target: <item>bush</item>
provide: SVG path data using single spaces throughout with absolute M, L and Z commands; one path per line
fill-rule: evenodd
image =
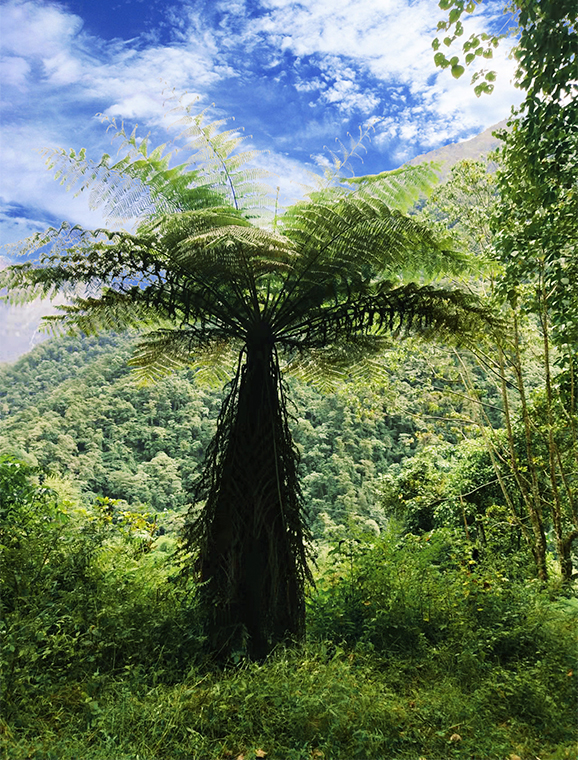
M 125 502 L 103 499 L 90 509 L 60 500 L 56 491 L 47 487 L 46 474 L 14 458 L 0 457 L 0 559 L 2 614 L 2 637 L 1 650 L 4 712 L 9 716 L 48 687 L 91 679 L 96 675 L 154 668 L 157 678 L 179 679 L 187 663 L 199 652 L 200 636 L 195 621 L 194 602 L 190 601 L 190 591 L 170 580 L 176 570 L 172 554 L 154 550 L 151 535 L 154 525 L 146 514 L 129 509 Z
M 348 646 L 369 645 L 378 653 L 425 657 L 434 652 L 447 661 L 449 669 L 462 668 L 465 676 L 477 677 L 487 663 L 502 664 L 525 659 L 553 658 L 563 651 L 567 660 L 572 650 L 568 632 L 560 639 L 561 615 L 550 598 L 551 592 L 537 581 L 525 582 L 504 575 L 502 561 L 495 566 L 490 558 L 480 559 L 458 530 L 440 529 L 418 536 L 407 534 L 401 536 L 393 528 L 378 537 L 367 537 L 343 543 L 328 554 L 316 591 L 310 597 L 308 611 L 309 638 Z M 576 618 L 575 612 L 568 610 L 568 614 Z M 473 674 L 467 664 L 473 664 Z
M 242 663 L 220 672 L 202 660 L 202 643 L 194 605 L 194 588 L 177 582 L 173 538 L 166 536 L 151 542 L 151 516 L 122 502 L 104 499 L 87 508 L 63 498 L 56 482 L 21 462 L 4 458 L 0 462 L 3 702 L 0 724 L 0 756 L 11 758 L 349 758 L 574 758 L 577 750 L 575 719 L 576 692 L 575 633 L 578 603 L 533 583 L 522 584 L 509 578 L 487 558 L 474 564 L 470 546 L 449 529 L 402 537 L 392 529 L 378 537 L 353 534 L 324 554 L 317 588 L 308 601 L 309 640 L 304 646 L 280 647 L 263 663 Z

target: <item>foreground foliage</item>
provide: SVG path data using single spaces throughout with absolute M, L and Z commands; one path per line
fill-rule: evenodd
M 63 481 L 43 475 L 8 457 L 0 463 L 3 494 L 13 495 L 2 504 L 2 721 L 0 725 L 0 753 L 9 758 L 313 758 L 573 758 L 578 748 L 574 718 L 577 684 L 574 637 L 577 613 L 576 601 L 536 582 L 530 584 L 511 579 L 488 559 L 471 564 L 471 546 L 449 529 L 402 537 L 394 528 L 379 537 L 351 533 L 351 541 L 322 548 L 316 590 L 308 597 L 308 643 L 291 649 L 278 648 L 260 665 L 243 660 L 221 672 L 208 662 L 196 608 L 194 587 L 178 584 L 172 536 L 155 537 L 149 516 L 128 510 L 126 504 L 104 500 L 84 508 Z

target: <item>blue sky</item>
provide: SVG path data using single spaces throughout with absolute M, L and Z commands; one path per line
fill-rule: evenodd
M 363 161 L 354 165 L 357 175 L 394 168 L 408 159 L 449 142 L 470 137 L 505 117 L 520 95 L 511 84 L 513 64 L 508 58 L 509 43 L 502 45 L 493 64 L 500 74 L 494 95 L 475 98 L 467 75 L 458 81 L 433 66 L 431 44 L 441 12 L 434 0 L 314 0 L 305 3 L 270 0 L 76 0 L 61 2 L 9 0 L 2 4 L 1 96 L 3 169 L 0 190 L 0 234 L 6 243 L 63 218 L 88 225 L 99 223 L 99 214 L 88 209 L 85 198 L 76 199 L 51 179 L 41 154 L 43 147 L 86 148 L 95 159 L 112 147 L 97 112 L 138 124 L 140 133 L 157 132 L 167 124 L 163 107 L 167 91 L 188 92 L 198 96 L 199 108 L 215 104 L 215 115 L 232 116 L 250 137 L 251 145 L 266 152 L 260 160 L 279 176 L 283 188 L 297 195 L 306 168 L 314 168 L 331 147 L 373 120 L 374 130 Z M 504 27 L 503 3 L 486 2 L 470 24 L 472 30 Z
M 512 85 L 514 62 L 508 59 L 511 40 L 501 45 L 491 66 L 499 72 L 495 94 L 476 99 L 466 75 L 458 80 L 434 68 L 431 42 L 441 13 L 435 0 L 314 0 L 303 2 L 278 0 L 5 0 L 1 1 L 0 82 L 2 173 L 0 184 L 0 240 L 7 244 L 62 220 L 93 227 L 103 223 L 98 210 L 89 209 L 87 199 L 66 192 L 45 169 L 42 148 L 85 148 L 93 159 L 114 149 L 97 112 L 138 127 L 141 135 L 150 131 L 161 141 L 167 140 L 166 95 L 172 90 L 198 98 L 199 109 L 212 106 L 215 116 L 228 116 L 250 136 L 247 144 L 264 152 L 259 162 L 275 173 L 286 199 L 298 197 L 311 169 L 317 170 L 336 142 L 373 124 L 373 131 L 362 161 L 354 165 L 356 174 L 373 173 L 397 167 L 405 161 L 447 143 L 471 137 L 506 117 L 521 95 Z M 509 21 L 502 15 L 503 1 L 484 0 L 465 31 L 505 30 Z

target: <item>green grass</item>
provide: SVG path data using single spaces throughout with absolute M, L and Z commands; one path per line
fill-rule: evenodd
M 2 724 L 2 753 L 8 758 L 159 758 L 255 758 L 260 750 L 269 758 L 321 759 L 422 758 L 574 758 L 578 750 L 572 707 L 556 700 L 559 684 L 542 684 L 540 672 L 521 662 L 517 668 L 482 669 L 475 685 L 450 666 L 447 658 L 433 655 L 425 661 L 399 658 L 386 659 L 368 651 L 343 649 L 325 643 L 280 650 L 262 664 L 245 664 L 223 673 L 192 671 L 178 685 L 154 684 L 154 676 L 129 671 L 121 677 L 95 675 L 91 683 L 62 683 L 36 696 L 10 724 Z M 557 681 L 576 678 L 560 674 Z

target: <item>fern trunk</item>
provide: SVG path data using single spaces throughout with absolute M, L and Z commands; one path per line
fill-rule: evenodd
M 189 547 L 197 552 L 196 570 L 200 583 L 199 592 L 210 652 L 221 661 L 239 653 L 260 660 L 278 643 L 288 638 L 299 638 L 304 634 L 305 622 L 304 586 L 309 574 L 305 552 L 301 497 L 297 475 L 298 455 L 292 441 L 276 353 L 270 340 L 248 343 L 219 420 L 216 434 L 209 450 L 203 474 L 197 486 L 196 501 L 206 500 L 202 514 L 186 529 L 185 538 Z

